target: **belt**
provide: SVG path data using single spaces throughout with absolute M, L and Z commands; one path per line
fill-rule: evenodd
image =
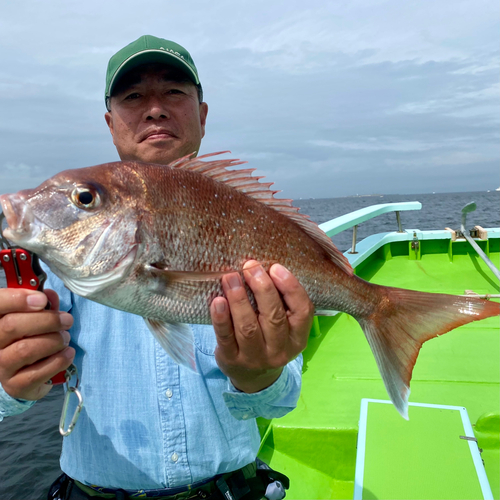
M 85 485 L 74 479 L 75 485 L 85 494 L 92 498 L 105 498 L 109 499 L 118 498 L 132 499 L 139 498 L 154 498 L 158 500 L 164 499 L 175 500 L 186 500 L 191 498 L 208 499 L 220 486 L 222 479 L 222 488 L 227 479 L 236 476 L 243 476 L 245 480 L 256 476 L 256 462 L 252 462 L 241 469 L 228 473 L 219 475 L 187 485 L 175 488 L 139 490 L 116 489 L 101 487 L 94 485 Z

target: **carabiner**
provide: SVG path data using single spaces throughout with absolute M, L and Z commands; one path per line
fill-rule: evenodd
M 66 383 L 66 391 L 59 426 L 59 432 L 63 437 L 67 437 L 73 431 L 83 406 L 83 399 L 78 389 L 79 380 L 76 367 L 72 364 L 67 371 Z M 65 424 L 68 407 L 71 395 L 73 393 L 77 396 L 78 402 L 74 413 L 66 431 L 65 429 Z M 72 375 L 77 375 L 77 381 L 74 387 L 68 384 L 72 376 Z

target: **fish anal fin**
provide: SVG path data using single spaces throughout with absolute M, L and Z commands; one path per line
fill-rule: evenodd
M 148 328 L 166 352 L 175 362 L 188 368 L 196 373 L 196 367 L 194 349 L 194 338 L 191 329 L 188 325 L 180 323 L 170 323 L 148 318 L 144 318 L 146 324 Z
M 441 294 L 426 293 L 408 290 L 370 285 L 374 287 L 373 293 L 380 293 L 379 307 L 367 317 L 358 319 L 373 352 L 387 391 L 398 412 L 408 420 L 408 399 L 410 392 L 410 382 L 414 366 L 422 344 L 426 341 L 448 332 L 453 329 L 471 322 L 500 314 L 500 304 L 471 297 L 465 297 Z

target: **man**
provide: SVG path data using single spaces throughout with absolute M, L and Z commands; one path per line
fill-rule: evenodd
M 78 367 L 85 406 L 73 433 L 64 440 L 61 467 L 65 474 L 54 486 L 52 498 L 78 498 L 93 498 L 100 493 L 112 497 L 139 495 L 138 490 L 147 490 L 146 495 L 166 497 L 178 494 L 186 498 L 201 489 L 200 497 L 221 498 L 225 488 L 247 481 L 251 488 L 259 442 L 255 417 L 280 418 L 295 407 L 300 390 L 301 351 L 305 348 L 314 310 L 303 288 L 286 269 L 276 263 L 267 274 L 254 260 L 245 264 L 244 278 L 257 299 L 259 314 L 254 313 L 238 273 L 223 277 L 224 297 L 215 298 L 211 307 L 213 326 L 191 325 L 194 334 L 197 374 L 174 363 L 146 329 L 142 318 L 114 310 L 73 295 L 49 272 L 48 284 L 56 290 L 43 293 L 18 290 L 0 289 L 0 418 L 23 412 L 51 390 L 46 381 L 73 362 Z M 120 158 L 165 164 L 198 150 L 205 131 L 208 106 L 202 99 L 202 89 L 194 63 L 186 49 L 172 42 L 145 35 L 113 55 L 109 63 L 106 84 L 106 120 Z M 50 299 L 52 311 L 43 310 Z M 222 475 L 223 482 L 216 486 L 215 481 Z M 234 499 L 242 492 L 232 491 Z

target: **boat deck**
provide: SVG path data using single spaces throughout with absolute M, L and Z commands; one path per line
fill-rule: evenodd
M 353 498 L 357 432 L 361 398 L 388 399 L 373 356 L 356 320 L 344 313 L 333 317 L 318 317 L 321 334 L 316 336 L 312 333 L 304 357 L 303 387 L 297 409 L 281 419 L 259 423 L 264 436 L 260 456 L 273 467 L 287 474 L 292 482 L 287 498 Z M 411 384 L 410 402 L 466 407 L 473 426 L 481 416 L 490 413 L 480 424 L 485 430 L 476 434 L 494 498 L 500 497 L 498 426 L 498 415 L 500 411 L 500 348 L 499 321 L 498 317 L 466 325 L 424 344 L 415 367 Z M 357 275 L 374 283 L 435 293 L 462 294 L 468 289 L 480 294 L 499 294 L 499 282 L 467 242 L 438 239 L 420 242 L 418 253 L 413 250 L 409 241 L 398 241 L 385 244 L 355 269 Z M 499 264 L 499 238 L 479 242 L 495 265 Z

